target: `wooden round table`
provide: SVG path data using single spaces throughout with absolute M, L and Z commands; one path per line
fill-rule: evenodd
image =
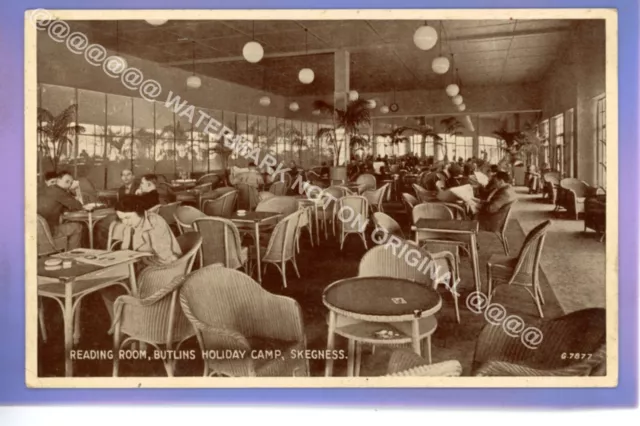
M 335 282 L 326 288 L 323 295 L 323 303 L 330 311 L 327 350 L 334 351 L 336 333 L 349 340 L 348 375 L 359 374 L 360 349 L 354 362 L 355 343 L 369 343 L 374 345 L 387 344 L 403 344 L 411 342 L 416 353 L 421 356 L 421 339 L 428 339 L 427 349 L 429 361 L 431 357 L 430 345 L 430 337 L 437 328 L 437 321 L 433 315 L 441 309 L 442 303 L 440 295 L 432 288 L 410 280 L 388 277 L 354 277 Z M 333 360 L 329 357 L 326 364 L 325 375 L 332 376 Z M 392 331 L 394 336 L 382 336 L 380 331 Z

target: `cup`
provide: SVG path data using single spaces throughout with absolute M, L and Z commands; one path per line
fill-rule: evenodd
M 64 260 L 62 264 L 63 269 L 67 269 L 71 268 L 73 263 L 72 262 L 71 260 Z

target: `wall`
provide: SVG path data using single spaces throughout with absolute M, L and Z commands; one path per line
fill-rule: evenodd
M 163 90 L 157 100 L 164 103 L 170 90 L 184 99 L 188 100 L 189 104 L 212 109 L 222 109 L 239 113 L 284 117 L 285 105 L 285 97 L 270 94 L 272 104 L 268 107 L 261 107 L 258 102 L 263 93 L 255 89 L 200 75 L 202 86 L 198 89 L 189 89 L 186 85 L 186 79 L 191 73 L 180 69 L 162 66 L 157 63 L 122 54 L 130 66 L 138 68 L 146 79 L 153 79 L 159 82 Z M 71 53 L 64 44 L 53 42 L 45 32 L 38 32 L 38 82 L 98 91 L 106 93 L 140 97 L 138 92 L 125 87 L 119 79 L 109 77 L 100 67 L 90 65 L 83 56 Z M 108 50 L 109 54 L 116 53 Z
M 592 184 L 596 183 L 596 167 L 595 104 L 594 97 L 605 93 L 605 72 L 606 66 L 605 43 L 605 20 L 590 20 L 577 23 L 572 34 L 572 41 L 565 51 L 561 53 L 542 83 L 542 95 L 543 119 L 549 118 L 574 108 L 575 149 L 572 154 L 574 162 L 572 173 L 578 178 Z M 554 152 L 552 139 L 551 152 Z

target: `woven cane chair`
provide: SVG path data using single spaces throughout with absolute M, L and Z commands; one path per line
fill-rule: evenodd
M 413 209 L 417 204 L 418 206 L 419 202 L 417 198 L 412 195 L 408 193 L 403 193 L 402 196 L 402 200 L 406 210 L 406 212 L 410 217 L 412 214 Z
M 488 324 L 483 328 L 477 340 L 472 370 L 474 376 L 513 376 L 517 377 L 534 376 L 606 376 L 606 310 L 601 308 L 591 308 L 578 311 L 550 320 L 531 318 L 523 319 L 527 326 L 538 328 L 540 334 L 527 334 L 525 330 L 518 338 L 506 333 L 501 324 L 496 325 Z
M 438 201 L 437 196 L 437 191 L 430 191 L 417 184 L 413 183 L 412 186 L 416 194 L 418 201 L 422 203 L 427 202 L 433 202 Z
M 578 220 L 579 214 L 584 212 L 585 201 L 587 196 L 589 195 L 590 187 L 588 184 L 583 181 L 573 178 L 565 178 L 560 181 L 560 187 L 558 191 L 558 205 L 565 208 L 569 213 L 574 215 L 575 220 Z
M 503 247 L 504 252 L 507 257 L 510 253 L 509 249 L 508 240 L 506 236 L 506 233 L 513 206 L 517 203 L 517 199 L 500 208 L 500 210 L 493 215 L 491 217 L 489 221 L 483 221 L 483 226 L 479 228 L 481 231 L 492 232 L 497 236 Z
M 368 190 L 375 190 L 377 187 L 377 182 L 375 176 L 371 174 L 362 174 L 356 179 L 356 183 L 359 187 L 359 192 L 362 193 Z
M 110 225 L 108 233 L 107 250 L 112 251 L 119 247 L 120 250 L 125 250 L 129 248 L 131 240 L 132 234 L 132 228 L 118 221 L 113 221 Z
M 297 230 L 301 214 L 304 212 L 300 210 L 296 210 L 295 212 L 286 217 L 278 223 L 271 234 L 267 247 L 260 247 L 261 262 L 264 266 L 263 275 L 266 274 L 267 265 L 272 264 L 276 266 L 282 275 L 284 289 L 287 287 L 286 272 L 286 266 L 287 262 L 291 261 L 297 276 L 300 277 L 295 256 L 296 248 L 296 240 Z M 255 253 L 252 249 L 250 256 L 255 256 Z
M 462 373 L 462 366 L 459 361 L 453 360 L 445 361 L 435 364 L 431 364 L 411 350 L 400 348 L 393 351 L 390 358 L 387 369 L 387 375 L 397 377 L 403 376 L 422 377 L 459 377 Z
M 272 183 L 270 187 L 269 188 L 269 192 L 276 196 L 285 196 L 287 191 L 287 188 L 285 182 L 279 181 L 275 181 L 277 182 Z
M 193 223 L 193 227 L 202 237 L 202 244 L 200 250 L 201 267 L 220 263 L 228 268 L 237 269 L 244 266 L 246 272 L 248 272 L 248 249 L 241 246 L 241 240 L 239 231 L 233 222 L 227 219 L 219 217 L 207 217 L 196 219 Z
M 298 210 L 298 203 L 296 198 L 288 196 L 275 196 L 270 198 L 259 203 L 256 208 L 255 212 L 267 212 L 280 213 L 287 216 L 293 213 Z
M 181 309 L 194 327 L 201 351 L 212 354 L 217 350 L 231 350 L 246 351 L 247 356 L 237 360 L 221 360 L 213 356 L 205 357 L 204 368 L 204 376 L 226 376 L 239 377 L 260 376 L 264 377 L 285 376 L 309 376 L 308 360 L 304 357 L 291 357 L 292 351 L 306 350 L 306 339 L 304 329 L 302 312 L 300 306 L 294 299 L 269 293 L 250 277 L 240 272 L 217 265 L 210 265 L 187 276 L 180 292 Z M 262 359 L 250 356 L 251 351 L 272 351 L 279 350 L 283 356 Z
M 199 185 L 203 184 L 207 184 L 211 185 L 211 188 L 215 188 L 221 181 L 221 179 L 219 175 L 214 173 L 210 173 L 202 176 L 197 180 L 196 184 Z
M 406 239 L 401 227 L 397 221 L 390 216 L 384 213 L 380 212 L 375 212 L 372 216 L 372 220 L 377 232 L 380 232 L 384 234 L 384 238 L 383 243 L 386 242 L 387 236 L 393 235 L 403 240 Z
M 540 317 L 544 317 L 541 304 L 545 304 L 539 282 L 539 273 L 541 256 L 545 237 L 548 230 L 551 225 L 551 221 L 547 220 L 537 226 L 528 233 L 517 257 L 509 257 L 493 254 L 488 261 L 487 265 L 488 283 L 488 300 L 490 304 L 491 299 L 499 286 L 504 285 L 515 285 L 524 287 L 527 292 L 532 296 L 536 304 Z M 532 286 L 533 292 L 528 288 Z
M 61 236 L 54 238 L 51 233 L 48 223 L 41 215 L 37 215 L 37 233 L 38 257 L 52 254 L 67 250 L 68 246 L 68 236 Z
M 548 172 L 543 175 L 544 184 L 543 189 L 543 197 L 547 197 L 549 199 L 550 203 L 556 205 L 557 201 L 557 195 L 560 184 L 561 177 L 559 172 Z
M 164 219 L 174 232 L 175 234 L 179 235 L 180 232 L 177 226 L 176 220 L 174 215 L 175 215 L 177 209 L 182 203 L 177 201 L 171 203 L 165 204 L 160 207 L 157 212 L 159 216 L 160 216 Z
M 334 186 L 334 188 L 339 188 L 342 192 L 342 196 L 353 195 L 357 195 L 355 192 L 345 186 L 337 185 Z
M 178 292 L 186 274 L 190 273 L 197 253 L 202 243 L 202 237 L 193 231 L 179 236 L 178 240 L 183 251 L 183 255 L 177 260 L 167 265 L 156 265 L 145 268 L 138 278 L 139 292 L 138 296 L 124 295 L 117 298 L 113 307 L 113 324 L 109 333 L 113 333 L 114 353 L 117 353 L 128 344 L 137 341 L 146 343 L 158 349 L 163 344 L 168 351 L 177 343 L 175 350 L 179 349 L 181 344 L 194 334 L 192 327 L 181 311 L 177 302 Z M 173 360 L 162 360 L 169 377 L 173 375 L 175 365 Z M 117 376 L 119 365 L 118 357 L 114 357 L 113 376 Z M 121 342 L 122 335 L 128 336 Z
M 238 191 L 238 196 L 237 207 L 242 210 L 253 211 L 259 202 L 259 198 L 258 191 L 256 188 L 245 183 L 237 183 L 236 187 Z
M 313 228 L 314 218 L 314 212 L 315 206 L 300 204 L 297 208 L 303 212 L 300 217 L 296 234 L 296 247 L 298 254 L 300 251 L 300 239 L 303 229 L 307 229 L 309 236 L 309 240 L 312 247 L 314 246 Z
M 238 195 L 238 191 L 234 189 L 224 193 L 216 198 L 204 200 L 202 211 L 208 216 L 220 217 L 227 218 L 231 216 L 235 210 Z
M 208 216 L 203 212 L 194 207 L 186 205 L 180 205 L 176 210 L 174 215 L 178 228 L 180 235 L 190 231 L 193 229 L 192 225 L 194 220 Z
M 176 200 L 181 202 L 190 204 L 197 208 L 200 208 L 202 203 L 202 196 L 203 196 L 211 192 L 211 183 L 202 183 L 189 190 L 176 193 Z
M 236 191 L 237 192 L 236 188 L 232 187 L 220 187 L 207 192 L 200 195 L 200 207 L 199 205 L 200 210 L 204 211 L 204 206 L 205 202 L 209 200 L 213 200 L 217 199 L 230 192 Z
M 328 223 L 330 222 L 332 226 L 332 230 L 334 237 L 336 234 L 335 214 L 337 210 L 337 202 L 344 196 L 342 190 L 339 188 L 333 186 L 323 190 L 319 197 L 322 202 L 316 209 L 316 214 L 319 222 L 322 226 L 324 230 L 325 239 L 328 239 Z
M 259 203 L 265 200 L 275 197 L 275 196 L 273 193 L 264 191 L 260 191 L 258 195 L 258 203 Z
M 383 212 L 383 203 L 386 195 L 390 187 L 390 183 L 386 183 L 381 187 L 375 190 L 365 191 L 362 195 L 366 198 L 368 202 L 372 212 L 377 212 L 375 211 Z
M 369 219 L 369 204 L 366 198 L 362 196 L 347 196 L 340 199 L 337 204 L 335 218 L 340 220 L 339 232 L 340 234 L 340 249 L 342 250 L 347 236 L 351 234 L 358 234 L 362 239 L 365 249 L 368 249 L 367 245 L 365 232 Z

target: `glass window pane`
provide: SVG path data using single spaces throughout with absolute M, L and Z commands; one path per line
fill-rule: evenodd
M 131 144 L 132 136 L 132 98 L 116 95 L 107 94 L 107 129 L 106 134 L 108 170 L 107 174 L 108 178 L 108 187 L 116 187 L 120 185 L 120 179 L 121 171 L 126 168 L 131 168 L 132 148 Z
M 155 132 L 154 103 L 138 98 L 133 99 L 134 120 L 133 143 L 134 175 L 139 176 L 153 172 L 154 168 L 155 152 Z

